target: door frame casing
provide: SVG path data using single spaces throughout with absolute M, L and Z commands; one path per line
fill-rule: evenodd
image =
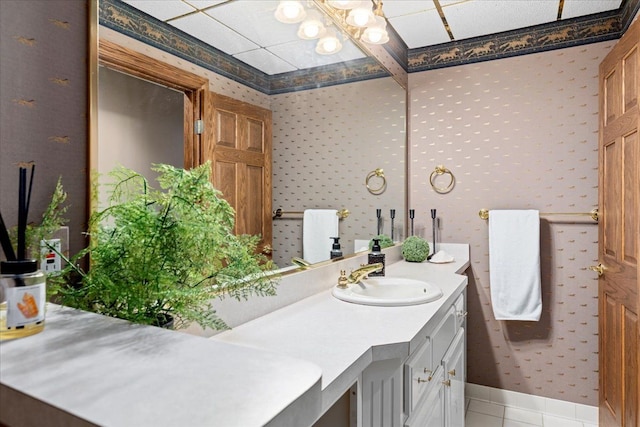
M 202 135 L 194 133 L 196 122 L 204 117 L 204 100 L 205 94 L 209 87 L 209 80 L 202 77 L 107 40 L 100 40 L 98 51 L 98 64 L 105 67 L 182 92 L 184 97 L 184 168 L 191 168 L 202 163 Z M 88 159 L 90 171 L 98 170 L 98 144 L 97 137 L 90 138 Z M 97 129 L 98 120 L 97 109 L 91 118 L 91 127 Z M 90 212 L 96 207 L 90 202 Z M 89 194 L 89 200 L 93 199 Z

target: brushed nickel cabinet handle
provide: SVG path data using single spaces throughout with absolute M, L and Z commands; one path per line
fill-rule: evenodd
M 456 373 L 455 369 L 451 369 L 453 370 L 448 371 L 449 375 L 454 376 L 456 375 Z
M 451 386 L 451 381 L 449 380 L 445 380 L 441 382 L 443 383 L 442 384 L 446 386 Z

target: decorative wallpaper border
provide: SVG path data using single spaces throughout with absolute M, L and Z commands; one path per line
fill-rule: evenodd
M 268 95 L 329 86 L 390 76 L 388 72 L 372 57 L 326 66 L 274 75 L 268 75 L 201 41 L 118 0 L 100 0 L 99 20 L 102 25 L 189 61 Z M 619 38 L 640 8 L 640 0 L 623 0 L 623 5 L 618 10 L 501 33 L 408 50 L 394 30 L 391 39 L 385 48 L 401 67 L 410 73 L 528 54 L 599 42 Z
M 421 48 L 411 49 L 408 54 L 408 72 L 416 72 L 465 64 L 529 54 L 616 39 L 621 36 L 621 27 L 619 11 L 612 11 L 564 21 L 557 21 L 552 23 L 529 27 L 523 30 L 516 30 Z

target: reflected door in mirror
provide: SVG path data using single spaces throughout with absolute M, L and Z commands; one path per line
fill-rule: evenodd
M 224 197 L 236 211 L 235 233 L 240 234 L 262 235 L 259 251 L 271 246 L 272 239 L 271 196 L 271 166 L 272 122 L 271 111 L 218 94 L 208 93 L 206 103 L 205 135 L 202 162 L 211 160 L 213 172 L 213 185 L 222 192 Z

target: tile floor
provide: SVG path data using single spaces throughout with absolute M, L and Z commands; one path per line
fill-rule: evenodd
M 537 396 L 490 387 L 467 383 L 466 388 L 467 405 L 466 412 L 466 427 L 597 427 L 598 421 L 598 411 L 597 407 Z
M 588 423 L 581 420 L 561 417 L 536 411 L 501 405 L 501 404 L 475 399 L 467 399 L 466 427 L 577 427 L 597 427 L 597 424 Z

